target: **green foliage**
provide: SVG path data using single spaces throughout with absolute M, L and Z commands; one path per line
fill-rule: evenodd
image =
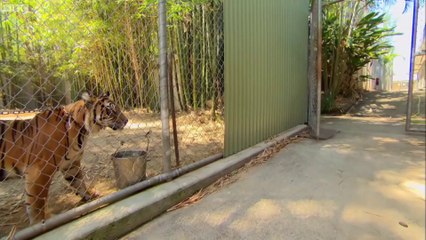
M 346 96 L 350 96 L 356 92 L 358 88 L 358 82 L 363 79 L 355 76 L 357 72 L 373 60 L 385 56 L 391 52 L 392 46 L 387 42 L 387 38 L 395 34 L 392 27 L 386 27 L 385 15 L 372 11 L 370 7 L 375 1 L 348 0 L 331 5 L 324 9 L 323 14 L 323 81 L 324 91 L 327 96 L 338 96 L 340 93 Z M 327 101 L 332 104 L 332 101 Z
M 83 39 L 83 34 L 74 26 L 79 25 L 79 17 L 73 14 L 66 15 L 57 13 L 69 11 L 72 6 L 73 1 L 69 0 L 35 1 L 2 1 L 1 5 L 0 20 L 0 67 L 1 89 L 3 98 L 0 105 L 11 107 L 35 107 L 25 103 L 24 95 L 34 95 L 37 100 L 49 105 L 55 105 L 62 101 L 64 95 L 58 91 L 59 78 L 67 78 L 70 72 L 75 71 L 75 65 L 72 61 L 74 48 L 79 45 L 77 39 Z M 39 90 L 34 90 L 34 85 L 38 86 Z M 19 88 L 24 87 L 25 91 Z M 67 25 L 72 27 L 66 28 Z
M 329 113 L 335 110 L 336 96 L 333 95 L 333 93 L 329 92 L 325 94 L 324 94 L 322 98 L 321 108 L 321 112 L 325 113 Z
M 110 91 L 119 103 L 127 108 L 144 108 L 155 111 L 159 109 L 158 24 L 158 0 L 139 1 L 135 0 L 54 0 L 48 1 L 26 0 L 8 0 L 0 2 L 0 108 L 26 107 L 31 108 L 64 103 L 77 96 L 83 90 L 94 92 Z M 218 86 L 223 85 L 223 69 L 220 64 L 223 60 L 223 24 L 220 23 L 222 14 L 222 0 L 196 0 L 190 1 L 168 0 L 169 51 L 174 55 L 173 75 L 181 109 L 206 107 L 206 103 L 210 98 L 214 102 L 223 94 Z
M 363 67 L 373 59 L 377 59 L 386 54 L 392 49 L 392 46 L 385 41 L 386 37 L 393 35 L 394 28 L 388 28 L 383 26 L 385 14 L 380 14 L 376 12 L 372 12 L 361 18 L 353 30 L 351 37 L 348 39 L 347 50 L 349 58 L 349 68 L 350 66 L 349 74 L 352 75 Z

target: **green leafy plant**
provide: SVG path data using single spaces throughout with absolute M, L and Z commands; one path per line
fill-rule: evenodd
M 375 1 L 348 0 L 339 2 L 326 7 L 323 11 L 323 70 L 322 79 L 325 96 L 334 97 L 341 95 L 348 97 L 355 95 L 359 88 L 358 82 L 363 79 L 356 77 L 356 73 L 363 67 L 373 60 L 386 55 L 391 51 L 392 47 L 387 41 L 388 37 L 394 35 L 394 27 L 386 27 L 385 22 L 385 15 L 374 11 L 371 7 Z M 334 101 L 328 101 L 331 105 Z

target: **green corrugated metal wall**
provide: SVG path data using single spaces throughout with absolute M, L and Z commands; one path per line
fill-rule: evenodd
M 307 117 L 308 93 L 307 89 L 308 39 L 308 23 L 309 5 L 308 0 L 224 0 L 225 68 L 225 156 L 227 156 L 254 145 L 279 133 L 306 122 Z

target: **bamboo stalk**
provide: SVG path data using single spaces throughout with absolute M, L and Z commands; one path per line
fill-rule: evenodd
M 143 100 L 143 96 L 141 92 L 140 94 L 140 89 L 142 89 L 142 79 L 140 73 L 142 72 L 140 66 L 136 49 L 133 37 L 133 33 L 132 24 L 130 20 L 128 15 L 126 14 L 124 20 L 125 18 L 125 31 L 128 42 L 127 42 L 130 49 L 129 49 L 131 61 L 133 68 L 136 83 L 135 85 L 137 89 L 136 90 L 137 98 L 142 104 Z M 129 13 L 128 5 L 126 1 L 125 4 L 125 11 Z
M 201 88 L 199 91 L 201 95 L 200 102 L 201 100 L 200 105 L 202 109 L 205 109 L 205 103 L 207 98 L 206 87 L 207 86 L 206 82 L 208 81 L 207 76 L 208 78 L 207 68 L 206 63 L 207 65 L 206 47 L 206 43 L 205 39 L 206 33 L 205 27 L 206 23 L 205 14 L 205 7 L 203 4 L 201 7 L 201 46 L 202 44 L 201 51 L 201 82 L 200 84 Z
M 196 12 L 197 14 L 197 9 L 195 6 L 192 11 L 192 34 L 193 38 L 192 39 L 192 52 L 191 54 L 192 62 L 192 106 L 194 111 L 197 112 L 198 110 L 198 104 L 197 85 L 197 70 L 198 60 L 197 55 L 198 51 L 197 44 L 197 19 Z
M 181 86 L 183 98 L 183 104 L 184 102 L 183 109 L 188 112 L 188 106 L 190 102 L 189 97 L 189 90 L 187 84 L 188 81 L 186 80 L 189 76 L 188 75 L 187 67 L 189 67 L 188 60 L 186 57 L 187 55 L 187 48 L 188 44 L 187 40 L 183 38 L 182 33 L 183 35 L 183 24 L 185 23 L 178 23 L 177 26 L 176 30 L 177 40 L 177 45 L 179 61 L 180 71 Z
M 182 94 L 180 90 L 181 89 L 179 85 L 181 81 L 179 80 L 180 75 L 178 72 L 178 64 L 174 56 L 175 56 L 174 52 L 176 51 L 177 52 L 179 51 L 176 43 L 175 44 L 176 39 L 176 35 L 174 30 L 176 29 L 176 26 L 175 26 L 169 30 L 170 42 L 171 48 L 173 53 L 171 56 L 172 59 L 171 64 L 173 64 L 172 71 L 173 69 L 173 77 L 175 81 L 176 93 L 180 110 L 184 109 L 183 104 L 184 106 L 181 95 Z

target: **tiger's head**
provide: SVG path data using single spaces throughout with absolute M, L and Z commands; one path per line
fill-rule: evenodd
M 86 118 L 85 126 L 92 126 L 91 129 L 95 128 L 102 129 L 108 127 L 114 130 L 120 130 L 124 128 L 128 121 L 127 117 L 122 113 L 119 106 L 115 102 L 111 100 L 109 92 L 98 97 L 91 96 L 87 93 L 82 93 L 82 99 L 86 107 L 91 110 L 91 118 Z

